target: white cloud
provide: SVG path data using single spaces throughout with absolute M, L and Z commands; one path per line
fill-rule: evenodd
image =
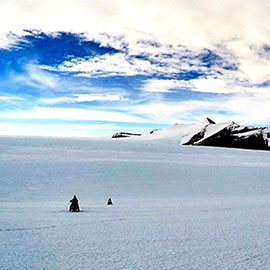
M 54 105 L 62 103 L 74 103 L 75 101 L 75 99 L 71 97 L 58 97 L 54 98 L 42 98 L 37 101 L 42 104 Z
M 135 116 L 130 114 L 105 110 L 93 110 L 89 109 L 69 108 L 52 108 L 38 107 L 30 110 L 19 111 L 7 112 L 0 113 L 0 118 L 13 119 L 47 119 L 70 120 L 90 120 L 120 122 L 133 122 L 144 123 L 147 121 L 143 117 Z
M 236 86 L 236 84 L 230 85 L 226 84 L 228 83 L 227 81 L 223 79 L 213 78 L 197 78 L 199 79 L 194 79 L 190 81 L 191 87 L 192 87 L 191 90 L 200 92 L 215 93 L 221 94 L 228 93 L 235 93 L 239 91 L 239 87 Z
M 172 46 L 153 43 L 149 41 L 138 41 L 136 44 L 137 48 L 130 46 L 127 51 L 110 54 L 100 55 L 90 58 L 75 58 L 71 60 L 65 61 L 57 67 L 45 66 L 44 65 L 40 68 L 54 71 L 75 72 L 75 76 L 90 78 L 96 76 L 112 76 L 117 75 L 124 76 L 145 75 L 162 74 L 167 76 L 171 76 L 183 72 L 195 71 L 200 72 L 209 72 L 209 68 L 205 67 L 199 58 L 199 54 L 206 53 L 205 49 L 199 50 L 190 50 L 182 46 Z M 219 66 L 219 70 L 223 69 Z M 112 47 L 115 44 L 111 44 Z
M 257 45 L 253 45 L 253 43 L 249 44 L 249 46 L 246 45 L 243 40 L 232 41 L 227 43 L 227 47 L 233 55 L 237 56 L 238 62 L 238 66 L 239 70 L 237 74 L 238 78 L 243 78 L 249 80 L 254 84 L 258 83 L 263 82 L 270 79 L 270 62 L 268 56 L 260 53 L 263 48 L 264 43 Z M 270 40 L 269 38 L 268 42 L 269 44 Z M 270 37 L 270 32 L 269 35 Z
M 0 101 L 4 101 L 17 100 L 23 100 L 24 98 L 13 96 L 0 96 Z
M 9 80 L 10 80 L 17 83 L 36 88 L 37 89 L 53 89 L 57 87 L 59 82 L 58 76 L 51 73 L 43 70 L 38 64 L 32 63 L 26 63 L 24 66 L 25 73 L 21 74 L 17 74 L 13 72 L 12 71 L 9 75 Z
M 140 74 L 150 74 L 163 71 L 163 69 L 156 65 L 152 65 L 148 60 L 144 60 L 138 59 L 134 57 L 130 57 L 123 53 L 117 53 L 115 54 L 109 54 L 98 56 L 88 59 L 74 59 L 71 61 L 66 61 L 62 64 L 58 66 L 56 70 L 60 71 L 75 72 L 80 72 L 78 76 L 83 76 L 87 77 L 92 76 L 112 76 L 117 75 L 128 76 L 132 76 Z
M 139 115 L 143 115 L 152 122 L 157 123 L 169 124 L 198 121 L 201 120 L 202 116 L 199 112 L 205 111 L 207 113 L 212 110 L 214 111 L 217 107 L 210 101 L 189 101 L 171 102 L 167 103 L 162 100 L 159 102 L 155 102 L 148 104 L 134 106 L 132 109 L 133 112 Z M 205 113 L 203 117 L 205 119 Z
M 75 94 L 72 96 L 76 97 L 76 101 L 78 102 L 93 101 L 126 101 L 129 99 L 125 98 L 124 98 L 118 95 L 108 94 Z
M 42 86 L 51 88 L 55 88 L 57 85 L 58 80 L 56 75 L 52 75 L 52 74 L 42 70 L 38 65 L 34 64 L 27 64 L 26 67 L 27 75 L 28 75 L 30 80 L 35 83 Z
M 17 48 L 17 44 L 21 42 L 25 42 L 24 35 L 25 37 L 25 32 L 23 31 L 17 31 L 16 34 L 9 32 L 10 31 L 4 32 L 6 31 L 2 32 L 0 30 L 0 49 L 6 49 Z
M 70 103 L 82 102 L 101 101 L 127 101 L 128 99 L 123 97 L 119 95 L 113 94 L 74 94 L 70 97 L 65 97 L 49 98 L 45 98 L 39 99 L 40 104 L 41 103 L 48 104 Z
M 143 88 L 145 91 L 150 92 L 161 92 L 159 93 L 165 92 L 169 92 L 175 89 L 179 90 L 179 88 L 182 89 L 190 89 L 191 85 L 192 86 L 190 82 L 188 81 L 180 80 L 176 80 L 170 79 L 166 80 L 150 79 L 151 80 L 147 80 Z
M 198 78 L 187 81 L 185 80 L 163 80 L 151 79 L 146 81 L 144 87 L 143 85 L 143 90 L 147 92 L 169 92 L 185 90 L 201 92 L 222 94 L 223 93 L 234 93 L 238 91 L 235 85 L 233 86 L 226 85 L 226 80 L 220 79 L 214 78 L 216 79 L 210 78 Z
M 269 125 L 270 105 L 269 107 L 270 101 L 270 88 L 264 91 L 268 93 L 262 93 L 258 92 L 257 94 L 248 95 L 244 93 L 231 97 L 226 100 L 221 104 L 224 110 L 231 112 L 234 116 L 234 120 L 240 123 L 247 124 L 254 124 Z
M 205 119 L 205 117 L 209 117 L 215 121 L 220 122 L 225 122 L 234 121 L 240 124 L 253 125 L 269 125 L 269 120 L 268 115 L 270 115 L 270 88 L 267 88 L 264 93 L 259 92 L 250 94 L 242 93 L 226 96 L 222 98 L 216 97 L 203 100 L 186 100 L 175 102 L 167 102 L 162 100 L 148 104 L 134 106 L 132 109 L 134 113 L 145 115 L 150 121 L 160 123 L 168 123 L 166 124 L 193 122 L 201 121 Z
M 262 95 L 268 95 L 269 88 L 264 87 L 260 87 L 259 84 L 254 84 L 250 81 L 246 80 L 240 76 L 238 77 L 236 76 L 240 73 L 237 71 L 224 71 L 224 75 L 204 75 L 204 77 L 199 77 L 195 79 L 188 80 L 162 79 L 150 79 L 145 82 L 141 90 L 148 92 L 154 92 L 159 93 L 172 92 L 184 90 L 194 91 L 204 93 L 227 94 L 252 94 L 259 93 Z M 210 73 L 215 73 L 214 68 Z

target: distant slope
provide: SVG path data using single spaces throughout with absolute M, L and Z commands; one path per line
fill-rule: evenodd
M 216 123 L 208 117 L 204 122 L 200 122 L 195 124 L 178 124 L 162 129 L 153 130 L 147 134 L 143 134 L 138 137 L 138 134 L 132 136 L 139 140 L 159 140 L 186 145 L 194 145 L 211 146 L 235 148 L 266 150 L 270 150 L 270 129 L 265 127 L 254 127 L 239 125 L 234 122 L 224 123 Z M 113 138 L 119 138 L 121 133 L 113 134 Z

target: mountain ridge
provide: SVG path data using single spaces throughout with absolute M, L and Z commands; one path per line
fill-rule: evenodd
M 120 132 L 113 135 L 112 138 L 119 138 L 124 136 L 118 136 L 124 133 L 128 135 L 124 137 L 139 140 L 166 140 L 183 145 L 204 146 L 235 148 L 259 150 L 270 150 L 270 128 L 266 127 L 257 127 L 240 125 L 232 121 L 225 123 L 218 123 L 207 117 L 206 120 L 202 122 L 191 124 L 178 124 L 161 129 L 155 129 L 146 134 Z

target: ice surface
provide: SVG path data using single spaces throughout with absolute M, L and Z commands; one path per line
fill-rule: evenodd
M 160 141 L 47 139 L 37 138 L 2 138 L 0 140 L 0 248 L 0 269 L 134 269 L 270 269 L 270 243 L 269 239 L 270 217 L 270 152 L 220 148 L 180 146 Z M 69 201 L 75 193 L 78 197 L 82 212 L 78 213 L 68 213 Z M 115 204 L 107 207 L 106 202 L 110 196 Z

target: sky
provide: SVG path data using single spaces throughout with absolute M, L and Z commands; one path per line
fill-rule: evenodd
M 227 122 L 234 121 L 240 124 L 262 126 L 270 126 L 270 1 L 266 0 L 195 0 L 46 0 L 0 0 L 0 135 L 64 136 L 77 137 L 107 136 L 119 131 L 138 132 L 146 133 L 155 128 L 161 128 L 178 123 L 195 123 L 209 117 L 217 122 Z

